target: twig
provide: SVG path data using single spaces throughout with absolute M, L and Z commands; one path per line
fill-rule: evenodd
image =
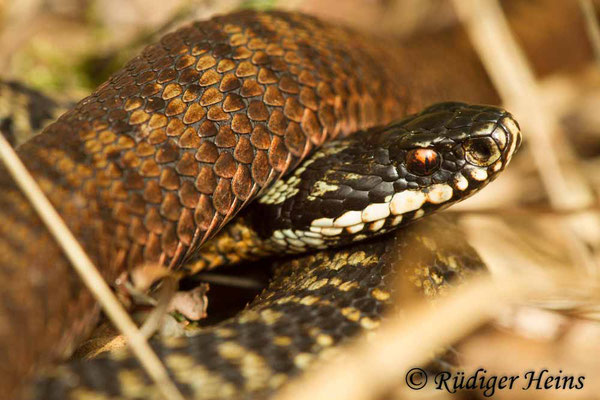
M 155 307 L 144 321 L 139 331 L 147 338 L 149 338 L 158 330 L 163 319 L 167 312 L 170 303 L 177 289 L 177 280 L 172 276 L 168 276 L 162 280 L 160 289 L 157 297 L 158 297 Z
M 11 175 L 30 202 L 81 278 L 90 291 L 98 301 L 107 315 L 115 325 L 126 337 L 131 347 L 132 351 L 148 374 L 155 382 L 165 398 L 169 400 L 183 400 L 183 397 L 170 379 L 164 366 L 148 344 L 145 338 L 119 302 L 77 240 L 49 201 L 5 138 L 0 134 L 0 158 Z
M 598 19 L 595 12 L 594 6 L 591 0 L 579 0 L 579 5 L 585 20 L 586 29 L 591 42 L 592 47 L 599 67 L 600 67 L 600 28 Z
M 600 212 L 600 205 L 594 204 L 583 208 L 571 209 L 563 209 L 563 210 L 541 205 L 539 206 L 535 205 L 531 206 L 527 205 L 521 206 L 516 206 L 508 208 L 500 207 L 473 207 L 451 208 L 443 212 L 459 215 L 482 215 L 505 216 L 531 216 L 564 218 L 582 213 L 591 212 Z
M 257 280 L 252 278 L 235 276 L 208 272 L 199 273 L 194 276 L 194 279 L 200 280 L 204 282 L 221 285 L 246 289 L 260 289 L 264 287 L 264 284 Z

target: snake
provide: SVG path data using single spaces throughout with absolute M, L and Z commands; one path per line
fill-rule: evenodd
M 188 340 L 153 344 L 184 394 L 191 398 L 218 398 L 268 394 L 308 363 L 320 350 L 377 324 L 384 306 L 390 302 L 389 278 L 395 275 L 385 254 L 399 247 L 417 248 L 420 235 L 393 236 L 340 251 L 324 250 L 329 244 L 342 245 L 381 234 L 469 196 L 498 176 L 521 143 L 518 125 L 508 112 L 491 106 L 473 106 L 456 102 L 436 104 L 417 113 L 423 100 L 411 85 L 396 45 L 300 13 L 243 11 L 187 25 L 151 45 L 87 97 L 18 149 L 18 154 L 108 282 L 143 263 L 156 263 L 193 273 L 222 264 L 284 252 L 319 251 L 281 265 L 269 287 L 242 316 Z M 158 396 L 131 356 L 117 355 L 64 369 L 30 387 L 26 385 L 38 368 L 67 355 L 89 332 L 99 317 L 99 307 L 72 270 L 66 258 L 5 169 L 0 166 L 0 293 L 0 392 L 11 398 L 152 398 Z M 258 196 L 255 209 L 233 218 Z M 458 254 L 471 260 L 478 258 L 463 248 Z M 442 255 L 441 250 L 426 265 L 433 267 Z M 323 278 L 338 285 L 322 284 Z M 438 264 L 457 265 L 447 260 Z

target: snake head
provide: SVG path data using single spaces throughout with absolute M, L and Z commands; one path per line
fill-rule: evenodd
M 292 174 L 272 187 L 259 201 L 257 225 L 269 227 L 261 230 L 261 236 L 271 239 L 279 249 L 291 248 L 294 253 L 304 251 L 309 247 L 321 248 L 344 244 L 384 233 L 469 197 L 490 182 L 504 169 L 519 146 L 521 139 L 519 126 L 509 113 L 497 107 L 469 105 L 461 103 L 438 103 L 395 123 L 359 132 L 347 138 L 326 144 Z
M 427 192 L 427 200 L 452 203 L 470 196 L 496 178 L 500 172 L 504 170 L 521 144 L 521 132 L 518 124 L 511 114 L 501 108 L 452 102 L 434 104 L 417 114 L 399 122 L 396 126 L 400 133 L 383 135 L 382 139 L 388 146 L 394 162 L 400 173 L 408 181 L 414 182 L 414 189 Z

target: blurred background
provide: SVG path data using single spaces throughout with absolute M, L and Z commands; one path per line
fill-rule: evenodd
M 599 353 L 600 349 L 600 307 L 598 285 L 600 253 L 600 218 L 598 212 L 598 191 L 600 187 L 600 32 L 598 25 L 599 2 L 584 0 L 505 0 L 500 2 L 479 0 L 354 0 L 332 1 L 305 0 L 281 1 L 191 0 L 0 0 L 0 79 L 16 80 L 64 101 L 85 96 L 149 42 L 184 23 L 244 8 L 297 10 L 359 29 L 377 36 L 398 38 L 412 58 L 447 52 L 460 55 L 462 63 L 448 65 L 456 80 L 458 100 L 466 100 L 476 92 L 486 101 L 505 105 L 520 120 L 525 140 L 523 148 L 505 174 L 481 194 L 454 209 L 473 246 L 479 251 L 496 277 L 552 270 L 562 277 L 561 290 L 518 296 L 516 301 L 505 305 L 495 319 L 476 331 L 465 332 L 457 348 L 466 367 L 484 365 L 490 371 L 513 373 L 544 367 L 587 376 L 583 391 L 497 391 L 495 398 L 556 398 L 591 398 L 600 393 Z M 442 398 L 453 396 L 439 391 L 410 392 L 400 384 L 390 397 Z M 436 72 L 431 72 L 431 85 L 435 86 Z M 468 392 L 468 396 L 481 397 L 481 393 Z

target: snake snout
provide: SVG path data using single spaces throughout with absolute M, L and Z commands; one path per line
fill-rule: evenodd
M 503 150 L 503 154 L 504 166 L 506 166 L 509 162 L 520 146 L 522 141 L 522 136 L 520 128 L 518 123 L 511 114 L 507 113 L 505 117 L 501 119 L 499 124 L 497 128 L 494 132 L 498 131 L 498 135 L 500 135 L 499 129 L 502 129 L 502 133 L 506 136 L 506 144 Z
M 465 140 L 462 144 L 465 154 L 465 161 L 473 167 L 481 169 L 486 169 L 489 175 L 494 175 L 504 169 L 508 164 L 520 145 L 521 141 L 521 132 L 517 121 L 507 112 L 503 112 L 498 118 L 495 123 L 488 123 L 479 128 L 475 128 L 471 133 L 469 138 Z

